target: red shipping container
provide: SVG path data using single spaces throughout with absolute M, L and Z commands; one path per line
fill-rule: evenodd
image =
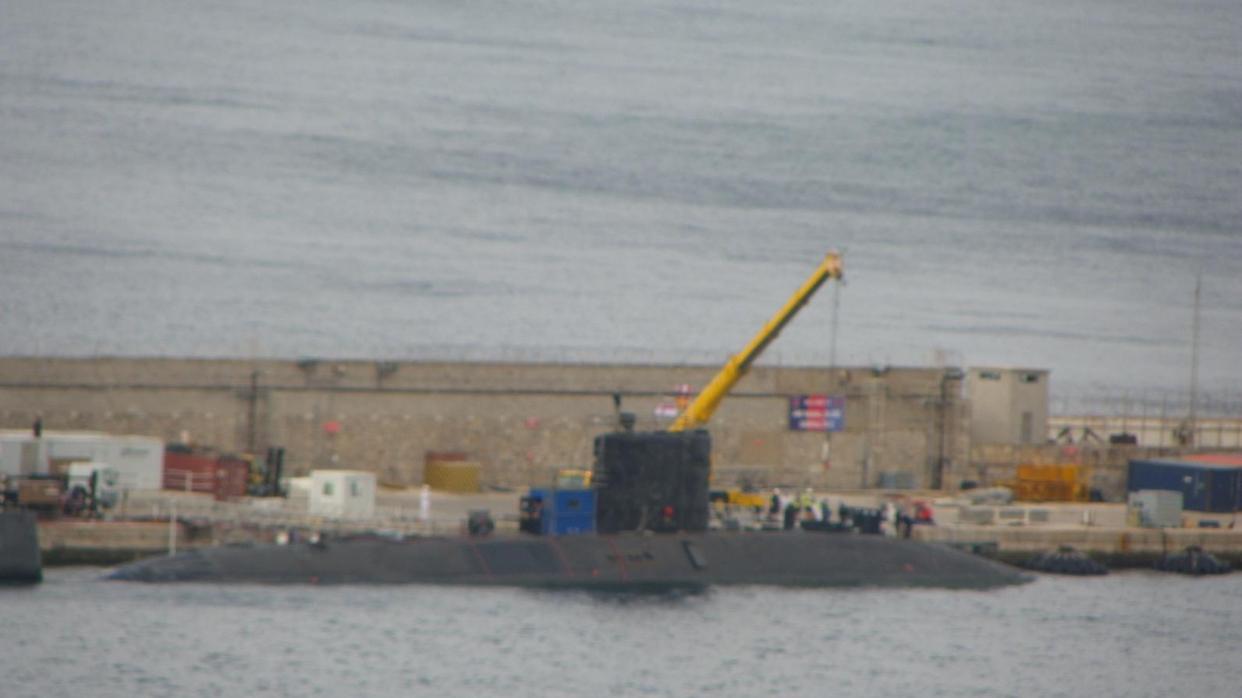
M 163 489 L 213 494 L 217 500 L 245 496 L 249 477 L 249 463 L 234 456 L 222 456 L 215 454 L 188 453 L 166 451 L 164 457 Z

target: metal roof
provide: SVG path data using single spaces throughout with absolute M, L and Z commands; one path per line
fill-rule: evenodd
M 1242 469 L 1242 457 L 1231 454 L 1200 454 L 1191 456 L 1183 456 L 1168 458 L 1152 458 L 1132 459 L 1130 463 L 1144 463 L 1203 470 L 1225 470 L 1229 471 Z
M 1183 460 L 1201 464 L 1207 464 L 1236 467 L 1242 467 L 1242 453 L 1207 453 L 1203 454 L 1195 454 L 1181 457 L 1179 460 Z

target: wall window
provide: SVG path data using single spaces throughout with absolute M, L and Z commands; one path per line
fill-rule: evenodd
M 1040 379 L 1040 374 L 1031 372 L 1033 373 L 1024 373 L 1020 378 L 1021 382 L 1026 383 L 1038 383 Z
M 330 482 L 325 482 L 323 485 L 323 489 L 322 491 L 323 495 L 329 497 L 333 496 L 334 492 L 334 483 Z
M 1000 372 L 996 371 L 989 371 L 985 370 L 979 372 L 979 378 L 985 380 L 1000 380 L 1001 376 Z

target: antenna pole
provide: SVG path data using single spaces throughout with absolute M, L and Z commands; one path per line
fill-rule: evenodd
M 1197 275 L 1194 296 L 1194 306 L 1192 326 L 1192 351 L 1189 398 L 1188 433 L 1189 437 L 1188 444 L 1194 445 L 1197 434 L 1196 430 L 1198 387 L 1199 350 L 1201 289 L 1202 272 Z
M 840 300 L 840 288 L 842 284 L 839 282 L 833 287 L 833 301 L 830 325 L 830 341 L 829 368 L 833 370 L 836 366 L 838 321 Z

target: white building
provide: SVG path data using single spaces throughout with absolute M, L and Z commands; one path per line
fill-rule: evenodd
M 310 473 L 311 486 L 309 491 L 308 512 L 313 515 L 335 518 L 370 518 L 374 515 L 376 494 L 376 478 L 374 473 L 348 470 L 315 470 Z
M 21 431 L 0 431 L 0 475 L 14 476 L 47 474 L 49 466 L 47 454 L 47 443 L 41 439 L 36 439 L 28 429 Z
M 118 477 L 117 488 L 129 490 L 157 490 L 162 488 L 164 444 L 159 438 L 136 435 L 113 435 L 100 432 L 76 432 L 44 431 L 39 439 L 28 430 L 0 432 L 0 474 L 17 476 L 24 475 L 62 475 L 66 473 L 68 465 L 75 462 L 92 462 L 105 463 L 116 471 Z
M 966 388 L 971 414 L 970 429 L 972 443 L 1024 445 L 1044 443 L 1047 439 L 1049 391 L 1048 371 L 1039 369 L 1011 368 L 975 368 L 967 370 Z

